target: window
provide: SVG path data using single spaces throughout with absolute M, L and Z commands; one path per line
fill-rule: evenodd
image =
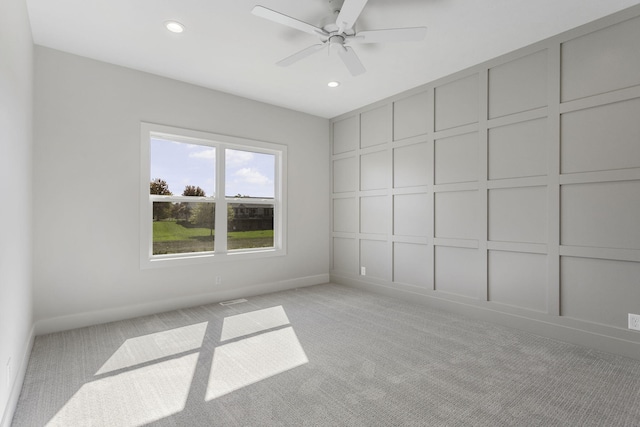
M 260 257 L 285 254 L 285 183 L 286 147 L 276 144 L 142 123 L 141 212 L 141 267 L 214 261 L 236 257 Z

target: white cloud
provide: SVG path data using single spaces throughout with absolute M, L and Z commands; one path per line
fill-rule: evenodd
M 212 159 L 215 159 L 215 149 L 213 148 L 210 148 L 199 151 L 190 153 L 189 156 L 191 158 Z
M 237 180 L 249 184 L 266 185 L 270 183 L 270 179 L 258 171 L 254 169 L 248 168 L 241 168 L 234 173 L 234 176 L 240 178 Z
M 253 160 L 254 154 L 251 152 L 235 150 L 231 150 L 227 149 L 226 152 L 226 164 L 227 168 L 239 167 L 245 165 Z
M 170 140 L 157 137 L 151 137 L 151 142 L 154 143 L 169 143 L 178 145 L 179 143 L 175 141 Z

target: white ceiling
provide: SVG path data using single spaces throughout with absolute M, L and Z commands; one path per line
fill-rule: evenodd
M 639 3 L 640 0 L 369 0 L 355 28 L 359 30 L 422 26 L 429 27 L 425 41 L 378 45 L 358 45 L 354 47 L 367 70 L 363 75 L 352 77 L 334 53 L 330 56 L 322 52 L 286 68 L 275 66 L 276 62 L 316 42 L 315 37 L 252 15 L 251 10 L 256 3 L 318 26 L 329 10 L 326 0 L 27 0 L 33 35 L 36 44 L 168 77 L 327 118 L 333 117 L 444 76 Z M 163 21 L 175 19 L 187 27 L 183 34 L 174 34 L 165 29 Z M 332 80 L 341 81 L 341 86 L 332 90 L 325 85 Z

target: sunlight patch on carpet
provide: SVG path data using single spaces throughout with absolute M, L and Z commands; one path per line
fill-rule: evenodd
M 308 363 L 308 359 L 292 327 L 287 327 L 220 346 L 215 349 L 205 399 L 209 401 L 239 389 L 305 364 Z
M 198 352 L 181 357 L 143 367 L 115 375 L 106 377 L 84 384 L 68 401 L 47 424 L 48 427 L 59 426 L 135 426 L 147 424 L 182 411 L 185 407 L 198 358 Z
M 147 362 L 171 356 L 200 348 L 204 338 L 208 322 L 200 323 L 159 332 L 133 338 L 127 339 L 94 375 L 99 375 L 121 369 L 128 368 Z
M 263 331 L 273 328 L 286 325 L 290 323 L 288 318 L 282 306 L 277 306 L 269 308 L 227 317 L 223 319 L 223 325 L 221 335 L 221 341 L 225 341 L 231 339 Z

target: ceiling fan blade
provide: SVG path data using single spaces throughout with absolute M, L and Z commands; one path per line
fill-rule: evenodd
M 386 29 L 380 30 L 364 31 L 358 32 L 355 36 L 346 38 L 345 42 L 354 43 L 376 43 L 393 42 L 416 41 L 421 41 L 426 37 L 427 27 L 414 27 L 412 28 Z
M 276 11 L 260 6 L 255 6 L 252 10 L 252 14 L 301 31 L 315 35 L 319 35 L 328 36 L 328 34 L 322 29 L 307 23 L 288 16 Z
M 316 52 L 320 51 L 324 46 L 324 44 L 316 44 L 318 45 L 313 45 L 298 52 L 278 62 L 277 61 L 277 65 L 284 67 L 291 65 L 296 62 L 311 55 Z
M 356 21 L 360 15 L 368 0 L 345 0 L 342 6 L 339 14 L 336 21 L 336 24 L 339 28 L 340 33 L 352 29 Z
M 356 76 L 364 73 L 366 70 L 353 49 L 349 47 L 340 46 L 342 47 L 338 51 L 338 53 L 343 62 L 346 66 L 350 73 L 354 76 Z

